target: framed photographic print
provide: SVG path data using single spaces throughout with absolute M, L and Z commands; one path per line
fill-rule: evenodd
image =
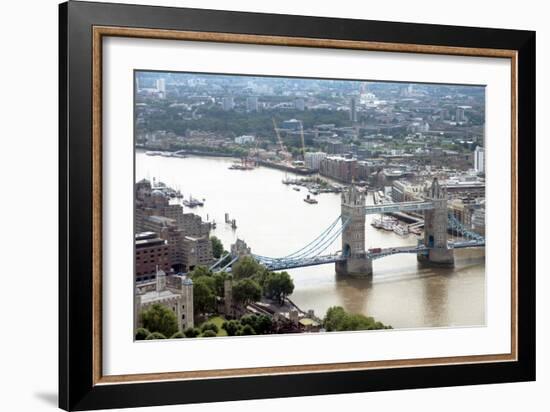
M 60 7 L 60 408 L 78 410 L 535 380 L 535 173 L 535 32 L 523 31 L 69 1 Z

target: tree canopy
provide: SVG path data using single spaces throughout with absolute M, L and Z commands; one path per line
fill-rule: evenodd
M 222 242 L 215 236 L 211 236 L 210 239 L 211 240 L 213 257 L 219 259 L 222 255 L 224 251 L 224 248 Z
M 249 256 L 244 256 L 235 263 L 232 268 L 232 272 L 235 279 L 249 278 L 263 271 L 264 269 L 255 259 Z
M 286 297 L 292 293 L 294 289 L 294 284 L 292 279 L 289 274 L 285 271 L 286 272 L 273 272 L 268 274 L 264 282 L 264 291 L 265 295 L 282 303 Z
M 215 288 L 215 280 L 208 276 L 200 276 L 193 279 L 193 299 L 195 315 L 208 313 L 213 311 L 215 307 L 215 296 L 214 292 Z
M 241 304 L 246 305 L 250 303 L 258 300 L 261 298 L 262 290 L 257 282 L 249 278 L 245 278 L 238 281 L 233 285 L 233 299 L 237 302 Z
M 153 305 L 141 313 L 141 319 L 143 327 L 153 333 L 157 332 L 165 336 L 171 336 L 178 331 L 178 322 L 175 313 L 170 309 L 160 304 L 153 304 Z
M 391 329 L 391 326 L 387 326 L 371 317 L 367 317 L 360 314 L 353 314 L 347 313 L 341 306 L 335 306 L 328 309 L 323 322 L 324 326 L 327 331 L 347 331 L 366 330 L 387 329 Z

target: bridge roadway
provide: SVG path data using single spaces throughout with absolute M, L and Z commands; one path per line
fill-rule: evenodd
M 267 260 L 257 256 L 253 255 L 258 261 L 270 270 L 283 270 L 304 267 L 320 265 L 341 261 L 347 259 L 339 252 L 334 254 L 311 257 L 300 259 L 275 259 Z M 373 260 L 397 254 L 427 254 L 429 250 L 428 246 L 423 245 L 382 248 L 373 253 L 372 249 L 366 252 L 366 257 Z M 454 249 L 476 247 L 481 247 L 485 246 L 485 242 L 475 241 L 462 241 L 460 242 L 449 242 L 449 248 Z
M 410 202 L 388 203 L 384 203 L 373 205 L 364 206 L 365 213 L 366 215 L 373 214 L 394 213 L 397 212 L 406 212 L 419 211 L 430 210 L 434 208 L 433 202 L 429 201 L 408 201 Z

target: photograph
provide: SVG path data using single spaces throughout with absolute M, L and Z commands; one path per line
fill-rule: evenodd
M 482 328 L 486 326 L 485 222 L 485 139 L 486 85 L 408 82 L 383 79 L 346 79 L 273 76 L 237 73 L 208 73 L 134 69 L 134 96 L 134 340 L 236 337 L 260 335 L 361 332 L 443 328 Z

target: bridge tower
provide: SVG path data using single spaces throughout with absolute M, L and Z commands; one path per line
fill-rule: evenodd
M 342 233 L 342 255 L 347 259 L 336 262 L 336 273 L 344 275 L 367 276 L 372 276 L 372 260 L 367 257 L 365 246 L 365 208 L 366 202 L 365 195 L 359 192 L 353 184 L 341 194 L 341 209 L 342 223 L 347 225 Z
M 447 241 L 448 220 L 447 203 L 447 196 L 446 189 L 440 185 L 437 178 L 434 179 L 430 187 L 428 187 L 425 193 L 425 198 L 433 202 L 434 209 L 424 211 L 424 245 L 430 248 L 427 255 L 419 254 L 417 260 L 441 266 L 454 266 L 454 254 L 452 249 L 449 249 Z

